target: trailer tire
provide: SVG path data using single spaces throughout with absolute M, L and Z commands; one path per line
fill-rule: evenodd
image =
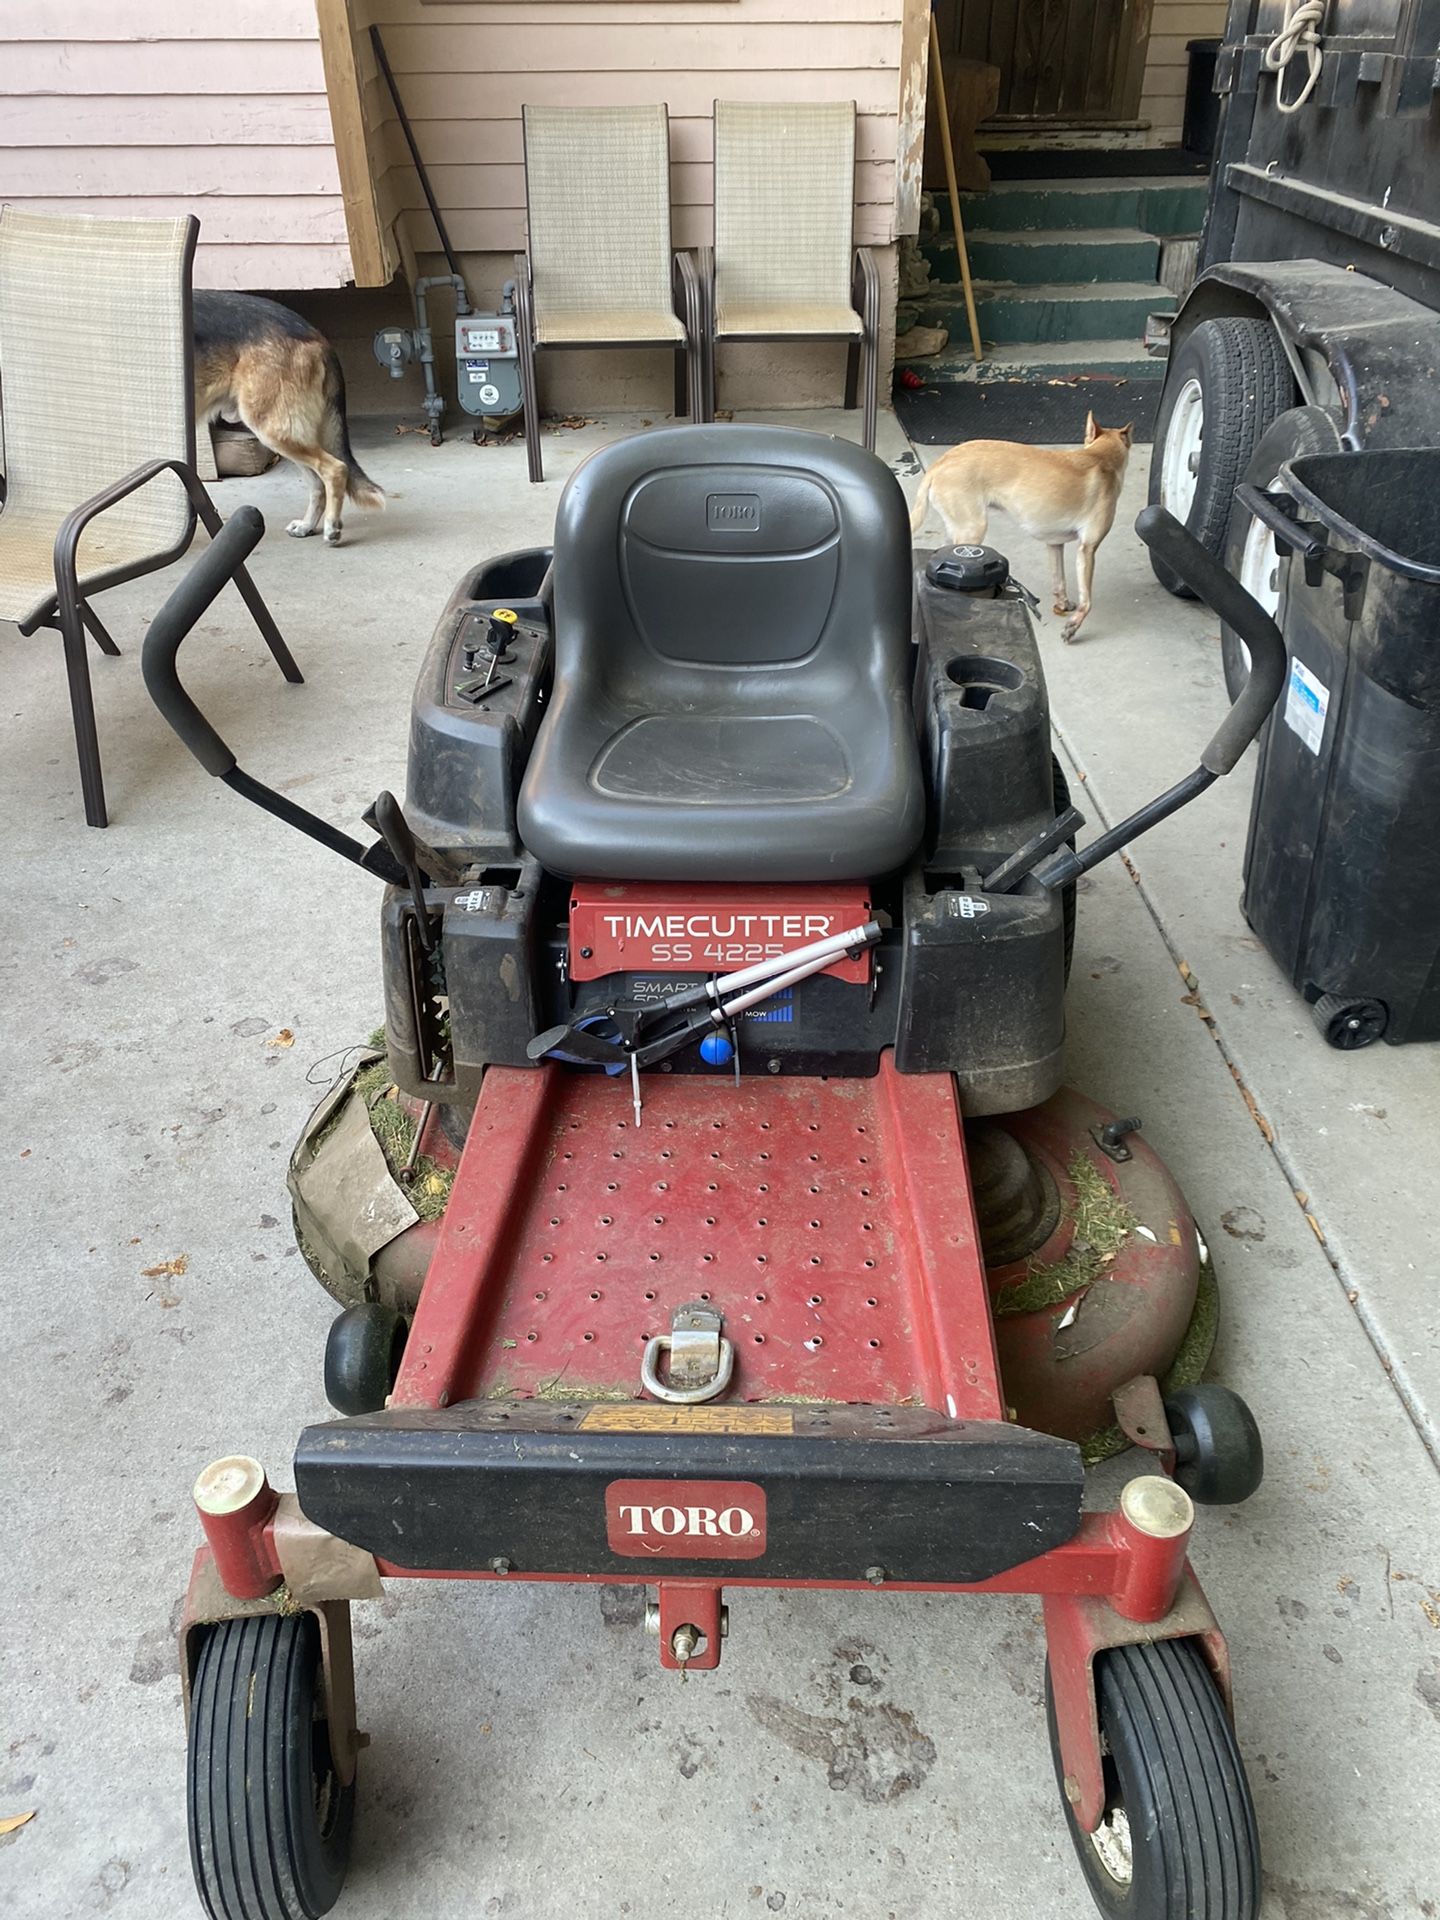
M 1105 1817 L 1094 1835 L 1082 1829 L 1067 1798 L 1064 1809 L 1081 1867 L 1099 1911 L 1113 1920 L 1256 1920 L 1260 1901 L 1260 1852 L 1253 1801 L 1224 1703 L 1197 1642 L 1182 1639 L 1113 1647 L 1095 1655 L 1094 1681 L 1107 1791 Z M 1047 1669 L 1047 1710 L 1058 1779 L 1064 1788 L 1052 1690 Z
M 329 1748 L 319 1629 L 312 1613 L 233 1618 L 212 1626 L 201 1646 L 191 1696 L 187 1766 L 187 1809 L 191 1865 L 200 1900 L 211 1920 L 317 1920 L 334 1906 L 346 1878 L 353 1820 L 355 1784 L 342 1785 Z
M 1339 451 L 1341 443 L 1339 422 L 1329 411 L 1316 405 L 1290 408 L 1275 419 L 1261 438 L 1242 477 L 1244 482 L 1266 491 L 1274 490 L 1281 466 L 1289 459 Z M 1278 606 L 1278 587 L 1273 577 L 1278 563 L 1272 534 L 1237 502 L 1233 506 L 1223 558 L 1225 567 L 1273 616 Z M 1222 661 L 1227 692 L 1232 703 L 1238 698 L 1248 673 L 1249 655 L 1244 642 L 1224 621 L 1221 625 Z
M 1184 341 L 1168 374 L 1152 452 L 1148 499 L 1169 509 L 1215 559 L 1223 558 L 1234 493 L 1264 433 L 1293 400 L 1293 379 L 1277 333 L 1268 322 L 1246 317 L 1227 316 L 1200 323 Z M 1153 552 L 1150 561 L 1159 584 L 1177 597 L 1194 598 L 1193 591 Z

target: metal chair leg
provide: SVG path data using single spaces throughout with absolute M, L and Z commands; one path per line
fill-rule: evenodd
M 245 567 L 237 567 L 234 576 L 234 581 L 255 623 L 287 681 L 293 684 L 303 684 L 304 677 L 276 625 L 265 601 Z M 220 531 L 224 522 L 202 485 L 191 495 L 198 516 L 212 540 Z
M 88 602 L 82 601 L 80 605 L 80 615 L 85 626 L 90 632 L 101 652 L 109 657 L 120 657 L 121 651 Z
M 677 416 L 684 417 L 690 413 L 690 385 L 687 348 L 681 347 L 674 350 L 674 411 Z
M 862 320 L 859 340 L 851 343 L 847 368 L 847 406 L 854 407 L 859 376 L 863 373 L 864 393 L 863 441 L 867 450 L 874 451 L 877 425 L 878 399 L 878 363 L 880 308 L 880 287 L 878 271 L 871 250 L 863 247 L 856 249 L 852 270 L 852 304 Z
M 864 352 L 863 403 L 863 443 L 867 450 L 874 452 L 876 444 L 878 401 L 878 341 L 872 336 L 866 340 Z
M 517 253 L 515 260 L 516 339 L 519 352 L 522 389 L 522 411 L 529 481 L 534 484 L 543 480 L 543 464 L 540 436 L 538 395 L 536 384 L 532 300 L 527 256 Z
M 56 616 L 63 642 L 86 819 L 90 827 L 105 828 L 108 824 L 83 622 L 76 611 L 68 612 L 62 608 Z

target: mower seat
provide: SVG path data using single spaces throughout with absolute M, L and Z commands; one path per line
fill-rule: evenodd
M 805 883 L 873 878 L 902 866 L 921 841 L 925 801 L 912 706 L 910 544 L 905 502 L 892 474 L 875 456 L 847 443 L 792 428 L 709 425 L 654 431 L 611 445 L 588 459 L 568 481 L 558 509 L 554 561 L 554 691 L 518 796 L 521 842 L 549 871 L 571 879 Z

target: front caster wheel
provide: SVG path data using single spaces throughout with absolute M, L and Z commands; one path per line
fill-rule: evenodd
M 1104 1815 L 1094 1834 L 1082 1830 L 1068 1802 L 1063 1803 L 1080 1864 L 1099 1911 L 1112 1920 L 1255 1920 L 1260 1903 L 1259 1837 L 1247 1779 L 1221 1698 L 1196 1642 L 1177 1640 L 1112 1648 L 1096 1656 L 1094 1672 L 1106 1791 Z M 1047 1674 L 1047 1698 L 1051 1743 L 1063 1796 L 1063 1768 Z
M 324 1360 L 324 1383 L 327 1400 L 340 1413 L 350 1416 L 382 1410 L 399 1372 L 408 1331 L 405 1319 L 395 1310 L 378 1302 L 362 1302 L 343 1311 L 332 1323 L 327 1337 Z
M 1163 1401 L 1175 1448 L 1174 1478 L 1198 1505 L 1234 1505 L 1250 1497 L 1262 1483 L 1264 1468 L 1263 1444 L 1255 1418 L 1245 1401 L 1232 1390 L 1214 1383 L 1177 1389 Z
M 320 1638 L 315 1618 L 308 1614 L 231 1619 L 211 1628 L 201 1649 L 192 1689 L 187 1768 L 187 1814 L 192 1871 L 203 1907 L 212 1920 L 316 1920 L 332 1908 L 341 1891 L 349 1859 L 355 1784 L 341 1785 L 331 1754 L 325 1713 Z

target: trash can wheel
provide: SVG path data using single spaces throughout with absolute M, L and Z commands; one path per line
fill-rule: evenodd
M 1388 1010 L 1379 1000 L 1323 994 L 1312 1004 L 1311 1012 L 1317 1027 L 1329 1045 L 1340 1050 L 1356 1050 L 1370 1045 L 1382 1038 L 1388 1023 Z

